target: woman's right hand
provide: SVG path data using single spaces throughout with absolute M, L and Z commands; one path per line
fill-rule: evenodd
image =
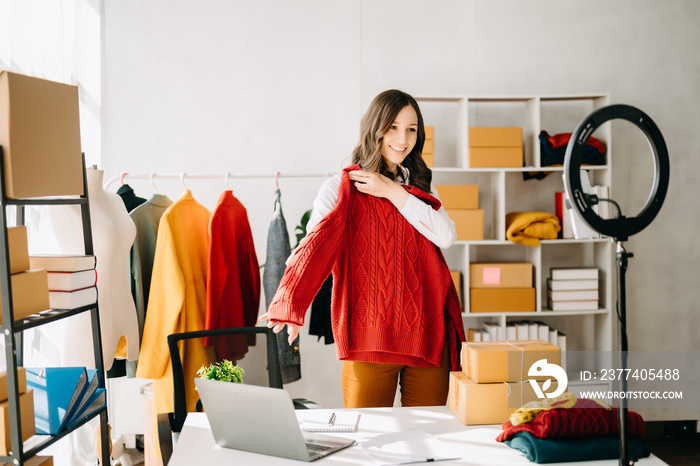
M 291 322 L 285 322 L 272 320 L 268 320 L 267 325 L 268 328 L 272 328 L 274 333 L 278 333 L 287 325 L 288 338 L 288 342 L 291 346 L 297 336 L 299 332 L 300 326 Z M 258 320 L 267 320 L 269 315 L 266 313 L 261 315 Z

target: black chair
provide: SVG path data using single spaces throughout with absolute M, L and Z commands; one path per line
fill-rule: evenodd
M 178 347 L 180 341 L 207 337 L 220 336 L 262 334 L 266 335 L 267 366 L 269 386 L 275 388 L 283 388 L 276 335 L 268 327 L 238 327 L 206 330 L 172 334 L 167 337 L 172 367 L 174 391 L 174 412 L 168 413 L 157 413 L 158 440 L 163 461 L 163 465 L 167 465 L 172 454 L 173 448 L 173 433 L 178 433 L 182 430 L 187 414 L 187 408 L 183 368 Z M 305 399 L 294 399 L 295 409 L 306 409 L 310 407 L 321 407 L 310 401 Z M 197 403 L 197 409 L 201 411 L 201 403 Z

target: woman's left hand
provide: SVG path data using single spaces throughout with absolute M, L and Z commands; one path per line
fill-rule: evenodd
M 385 198 L 389 200 L 398 208 L 403 207 L 408 197 L 408 192 L 397 183 L 384 176 L 379 173 L 361 170 L 357 170 L 348 172 L 348 178 L 352 181 L 359 192 L 381 198 Z

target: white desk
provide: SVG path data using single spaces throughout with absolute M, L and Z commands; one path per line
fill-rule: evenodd
M 499 425 L 466 427 L 445 407 L 425 408 L 374 408 L 357 410 L 361 415 L 358 432 L 350 434 L 328 434 L 350 438 L 361 439 L 383 433 L 411 430 L 423 430 L 441 440 L 462 456 L 461 460 L 440 462 L 441 465 L 534 465 L 517 451 L 495 440 L 501 429 Z M 209 466 L 234 464 L 251 465 L 296 465 L 303 464 L 297 461 L 218 447 L 215 443 L 205 413 L 189 413 L 176 445 L 169 466 L 190 466 L 194 465 Z M 322 465 L 363 465 L 372 464 L 369 458 L 355 445 L 312 463 Z M 313 415 L 315 419 L 329 417 L 333 410 L 297 410 L 297 416 L 300 420 Z M 589 465 L 594 466 L 618 466 L 619 460 L 570 463 L 550 463 L 551 466 Z M 654 466 L 667 464 L 653 456 L 637 462 L 641 466 Z

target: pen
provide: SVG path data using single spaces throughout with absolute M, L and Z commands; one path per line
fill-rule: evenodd
M 333 412 L 328 422 L 329 427 L 330 426 L 333 426 L 335 422 L 336 418 L 336 414 L 334 413 Z

